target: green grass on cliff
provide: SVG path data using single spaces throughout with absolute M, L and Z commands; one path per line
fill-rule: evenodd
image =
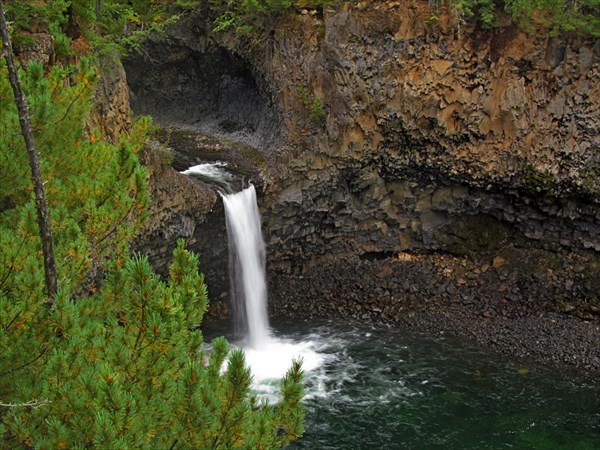
M 510 14 L 514 22 L 527 30 L 534 26 L 546 29 L 549 35 L 555 35 L 565 32 L 575 32 L 583 36 L 600 37 L 600 0 L 503 0 L 499 1 L 489 0 L 449 0 L 458 14 L 466 20 L 476 20 L 482 28 L 493 28 L 498 26 L 498 16 L 503 12 Z M 211 2 L 212 11 L 218 15 L 215 21 L 215 31 L 221 31 L 232 27 L 242 33 L 251 33 L 256 27 L 264 27 L 265 22 L 276 20 L 279 14 L 291 9 L 305 9 L 322 10 L 324 6 L 334 3 L 329 0 L 226 0 Z M 434 7 L 442 3 L 441 0 L 433 0 Z M 363 0 L 362 6 L 371 2 Z M 359 3 L 354 0 L 347 0 L 351 3 Z

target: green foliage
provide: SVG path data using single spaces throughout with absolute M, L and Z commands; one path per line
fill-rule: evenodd
M 301 83 L 298 88 L 298 95 L 300 100 L 312 123 L 316 125 L 323 124 L 326 114 L 323 104 L 319 96 L 314 93 L 310 93 L 308 88 L 305 83 Z
M 169 448 L 264 449 L 280 447 L 302 433 L 303 409 L 299 402 L 302 394 L 300 363 L 295 363 L 282 382 L 281 402 L 274 407 L 253 401 L 250 390 L 251 375 L 240 350 L 231 350 L 223 338 L 214 341 L 211 355 L 204 355 L 202 348 L 202 335 L 198 328 L 207 305 L 206 286 L 197 271 L 197 258 L 180 243 L 173 255 L 169 283 L 163 283 L 153 274 L 146 258 L 137 256 L 128 259 L 110 275 L 102 291 L 95 296 L 73 302 L 61 297 L 53 315 L 46 314 L 47 326 L 56 332 L 48 337 L 48 356 L 31 376 L 35 382 L 18 390 L 13 404 L 28 398 L 47 399 L 49 403 L 38 408 L 13 408 L 5 418 L 6 442 L 14 447 L 25 444 L 38 448 Z M 281 426 L 287 433 L 277 433 Z
M 460 15 L 468 18 L 475 17 L 484 29 L 498 27 L 498 13 L 503 9 L 510 14 L 515 22 L 527 30 L 534 25 L 544 27 L 550 35 L 573 31 L 583 36 L 600 37 L 600 0 L 505 0 L 500 2 L 492 0 L 452 0 L 452 5 Z M 331 2 L 327 0 L 213 0 L 209 3 L 217 16 L 215 30 L 219 32 L 232 27 L 239 32 L 250 32 L 260 25 L 264 28 L 267 23 L 291 8 L 309 8 L 320 9 Z
M 50 32 L 54 39 L 55 54 L 59 57 L 66 57 L 72 55 L 71 44 L 71 39 L 64 33 L 63 28 L 68 20 L 67 11 L 72 1 L 66 0 L 28 1 L 20 0 L 6 2 L 6 11 L 7 19 L 11 21 L 11 28 L 13 32 L 11 38 L 14 44 L 26 44 L 31 40 L 30 33 L 41 30 L 46 30 Z
M 536 25 L 546 28 L 551 36 L 563 32 L 574 31 L 584 36 L 600 37 L 600 0 L 506 0 L 499 2 L 492 0 L 452 0 L 452 5 L 461 16 L 468 18 L 476 18 L 484 29 L 498 27 L 498 13 L 503 9 L 511 15 L 516 23 L 526 29 Z M 222 31 L 233 27 L 238 33 L 247 34 L 258 28 L 264 28 L 279 15 L 292 8 L 309 8 L 320 9 L 331 2 L 327 0 L 210 0 L 210 5 L 213 12 L 218 17 L 215 21 L 215 31 Z
M 267 449 L 280 447 L 302 434 L 302 371 L 296 362 L 282 383 L 280 403 L 274 407 L 257 403 L 250 391 L 251 376 L 241 351 L 231 351 L 224 339 L 216 340 L 210 353 L 205 352 L 199 326 L 207 307 L 206 284 L 197 271 L 198 259 L 180 242 L 173 255 L 169 280 L 164 283 L 153 273 L 145 256 L 128 257 L 128 242 L 144 221 L 148 199 L 146 173 L 136 157 L 151 124 L 144 118 L 114 146 L 84 128 L 97 73 L 84 58 L 78 66 L 55 67 L 45 73 L 37 62 L 20 72 L 34 128 L 51 215 L 60 287 L 53 312 L 46 305 L 40 241 L 23 142 L 4 64 L 0 68 L 0 273 L 0 448 L 117 448 L 224 448 Z
M 184 10 L 197 10 L 201 8 L 203 4 L 203 0 L 176 0 L 176 6 Z
M 535 25 L 541 26 L 547 29 L 550 35 L 556 35 L 562 32 L 574 31 L 584 36 L 600 37 L 600 0 L 581 0 L 577 1 L 561 0 L 506 0 L 500 5 L 492 0 L 453 0 L 453 5 L 459 13 L 467 17 L 475 17 L 480 21 L 483 28 L 492 28 L 498 26 L 497 18 L 498 8 L 503 7 L 512 16 L 513 20 L 523 28 L 528 29 Z
M 89 46 L 95 55 L 139 50 L 141 43 L 152 33 L 163 33 L 164 29 L 177 21 L 179 15 L 169 12 L 170 2 L 166 0 L 103 0 L 99 2 L 87 0 L 14 0 L 7 3 L 7 17 L 12 22 L 13 38 L 14 43 L 27 42 L 31 31 L 46 30 L 53 34 L 56 56 L 64 62 L 82 50 L 75 45 L 73 39 L 83 40 L 86 44 L 82 47 L 87 51 Z M 189 7 L 197 2 L 190 0 L 178 0 Z
M 174 24 L 178 19 L 178 15 L 170 13 L 168 9 L 169 2 L 162 0 L 136 0 L 132 1 L 118 0 L 103 0 L 100 17 L 96 17 L 96 23 L 98 27 L 98 31 L 94 33 L 88 33 L 89 39 L 96 52 L 109 54 L 115 49 L 121 52 L 132 51 L 139 51 L 141 43 L 152 33 L 162 34 L 167 27 Z
M 124 137 L 118 145 L 99 140 L 95 134 L 85 139 L 83 129 L 97 73 L 83 61 L 77 68 L 54 67 L 45 77 L 41 64 L 31 64 L 27 71 L 21 71 L 22 84 L 27 96 L 31 121 L 40 157 L 57 249 L 57 258 L 62 274 L 78 288 L 100 267 L 102 260 L 123 255 L 127 248 L 120 244 L 131 237 L 144 217 L 145 206 L 148 201 L 144 170 L 138 163 L 136 153 L 144 142 L 148 123 L 146 119 L 139 121 L 128 137 Z M 2 168 L 0 198 L 0 227 L 6 228 L 2 235 L 17 233 L 10 246 L 3 249 L 8 253 L 19 251 L 18 244 L 23 239 L 36 240 L 35 222 L 30 212 L 33 207 L 29 172 L 23 140 L 19 132 L 18 115 L 9 89 L 5 67 L 0 65 L 0 108 L 2 112 L 0 120 L 0 164 Z M 94 255 L 95 267 L 90 259 L 89 253 Z M 11 277 L 3 283 L 6 290 Z M 14 224 L 23 224 L 18 229 Z
M 275 20 L 281 15 L 292 8 L 313 8 L 318 9 L 332 2 L 328 0 L 216 0 L 210 2 L 213 13 L 217 15 L 214 31 L 219 32 L 231 28 L 235 29 L 236 33 L 244 35 L 253 32 L 257 28 L 264 28 L 271 22 Z
M 127 249 L 126 240 L 131 237 L 143 219 L 147 196 L 145 171 L 138 163 L 135 153 L 142 143 L 144 123 L 140 123 L 129 136 L 116 146 L 92 138 L 84 138 L 83 128 L 96 74 L 93 69 L 82 64 L 78 69 L 56 67 L 44 76 L 42 65 L 35 63 L 20 74 L 27 97 L 32 125 L 38 148 L 53 227 L 59 282 L 63 286 L 62 297 L 92 288 L 99 281 L 106 259 L 124 259 Z M 0 399 L 4 400 L 14 390 L 27 389 L 26 376 L 17 368 L 25 366 L 35 370 L 49 354 L 53 331 L 48 322 L 50 318 L 42 300 L 44 296 L 43 267 L 35 206 L 32 196 L 29 170 L 17 113 L 4 64 L 0 64 L 0 212 L 0 365 Z M 20 378 L 22 384 L 14 386 L 14 377 Z
M 43 24 L 47 25 L 51 23 L 60 23 L 64 22 L 65 17 L 64 15 L 71 2 L 70 0 L 32 0 L 28 1 L 22 0 L 5 1 L 7 19 L 12 22 L 14 27 L 19 30 L 25 30 L 32 31 L 31 27 L 38 27 Z
M 575 31 L 585 36 L 600 37 L 600 0 L 583 0 L 574 2 L 563 0 L 506 0 L 506 7 L 516 22 L 526 28 L 533 24 L 537 23 L 545 27 L 549 30 L 550 35 L 556 35 L 564 31 Z
M 140 44 L 152 33 L 162 34 L 166 28 L 178 20 L 177 11 L 209 10 L 215 18 L 215 32 L 231 29 L 243 35 L 265 28 L 285 12 L 295 8 L 321 9 L 332 1 L 325 0 L 178 0 L 174 2 L 166 0 L 102 0 L 96 9 L 96 2 L 87 0 L 14 0 L 7 3 L 7 14 L 13 25 L 15 43 L 26 42 L 30 37 L 28 33 L 33 28 L 47 27 L 54 37 L 57 55 L 61 58 L 71 57 L 78 51 L 73 49 L 72 37 L 65 32 L 68 24 L 79 29 L 85 40 L 96 53 L 111 54 L 115 51 L 123 52 L 140 49 Z M 498 26 L 498 12 L 503 9 L 510 14 L 515 22 L 526 29 L 536 26 L 545 27 L 550 35 L 573 31 L 585 36 L 600 37 L 600 0 L 506 0 L 499 2 L 492 0 L 452 0 L 452 5 L 461 16 L 468 18 L 475 17 L 484 29 Z
M 481 21 L 483 28 L 492 28 L 497 26 L 496 7 L 494 0 L 454 0 L 453 5 L 459 13 L 467 17 L 471 17 L 476 16 Z
M 267 21 L 272 19 L 292 6 L 292 0 L 226 0 L 223 5 L 218 5 L 217 2 L 213 2 L 213 6 L 218 10 L 223 11 L 215 21 L 215 26 L 214 31 L 222 31 L 232 27 L 239 33 L 243 34 L 247 34 L 253 30 L 256 25 L 264 24 Z

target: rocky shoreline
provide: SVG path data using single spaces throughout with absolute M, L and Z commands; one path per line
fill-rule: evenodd
M 447 255 L 420 255 L 402 254 L 396 257 L 383 260 L 364 260 L 351 256 L 318 264 L 299 276 L 270 276 L 270 308 L 273 315 L 298 319 L 335 318 L 436 334 L 441 333 L 466 338 L 498 353 L 564 365 L 576 366 L 591 376 L 600 375 L 600 322 L 597 318 L 597 307 L 586 303 L 570 304 L 558 299 L 567 287 L 572 291 L 574 286 L 563 281 L 576 274 L 579 267 L 565 268 L 567 275 L 561 273 L 560 282 L 553 283 L 551 272 L 546 280 L 539 280 L 539 274 L 528 274 L 518 267 L 510 267 L 506 261 L 502 264 L 498 258 L 482 263 Z

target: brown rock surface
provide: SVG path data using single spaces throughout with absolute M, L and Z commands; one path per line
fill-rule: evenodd
M 99 62 L 99 80 L 95 87 L 93 104 L 87 124 L 87 129 L 100 131 L 100 137 L 116 143 L 120 134 L 129 130 L 131 125 L 132 115 L 129 100 L 129 92 L 123 67 L 117 57 L 103 56 Z
M 538 320 L 545 332 L 556 327 L 544 318 L 567 305 L 575 307 L 559 323 L 579 329 L 593 351 L 580 364 L 599 367 L 595 316 L 599 306 L 600 198 L 600 53 L 597 42 L 566 36 L 549 38 L 538 32 L 528 35 L 503 19 L 498 30 L 480 30 L 474 22 L 465 23 L 445 7 L 419 1 L 341 2 L 315 14 L 289 13 L 253 41 L 230 34 L 213 34 L 200 17 L 191 17 L 170 31 L 170 48 L 151 43 L 146 55 L 128 62 L 128 74 L 138 110 L 158 115 L 167 123 L 179 123 L 244 140 L 262 153 L 266 184 L 261 200 L 264 233 L 268 249 L 273 310 L 300 317 L 339 316 L 392 324 L 408 321 L 405 311 L 435 311 L 436 318 L 447 314 L 461 326 L 461 317 L 470 317 L 467 329 L 485 335 L 488 322 L 527 323 Z M 574 322 L 573 311 L 595 324 Z M 438 264 L 446 258 L 454 262 L 445 268 Z M 539 348 L 539 353 L 557 353 L 552 349 Z M 503 346 L 509 353 L 515 342 Z

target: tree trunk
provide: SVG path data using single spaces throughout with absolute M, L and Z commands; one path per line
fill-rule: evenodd
M 55 303 L 55 297 L 58 287 L 52 241 L 52 235 L 46 198 L 36 148 L 24 95 L 13 57 L 9 33 L 2 0 L 0 0 L 0 36 L 3 42 L 3 55 L 6 59 L 9 75 L 10 83 L 13 90 L 18 111 L 21 130 L 24 138 L 29 159 L 35 195 L 35 200 L 42 243 L 44 260 L 45 277 L 48 294 L 48 302 L 52 308 Z

